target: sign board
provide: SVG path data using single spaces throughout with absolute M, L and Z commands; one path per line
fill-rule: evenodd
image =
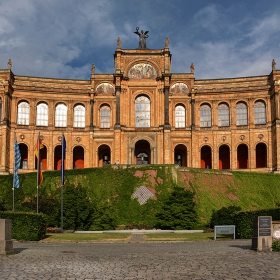
M 280 239 L 280 229 L 276 229 L 275 231 L 274 229 L 273 236 L 274 238 L 279 239 Z
M 235 225 L 220 225 L 218 226 L 214 226 L 214 240 L 216 240 L 216 234 L 233 234 L 233 239 L 235 239 Z
M 271 229 L 269 228 L 259 228 L 259 236 L 271 236 Z
M 259 219 L 259 228 L 271 228 L 271 216 L 260 216 Z
M 252 249 L 259 251 L 271 251 L 272 241 L 272 235 L 273 231 L 272 224 L 272 217 L 270 216 L 257 216 L 253 218 L 253 230 L 252 245 Z

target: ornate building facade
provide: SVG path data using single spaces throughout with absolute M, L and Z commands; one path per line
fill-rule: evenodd
M 114 55 L 115 71 L 111 74 L 96 74 L 92 64 L 91 78 L 87 80 L 62 79 L 22 76 L 14 74 L 9 60 L 7 69 L 0 70 L 0 173 L 13 172 L 14 158 L 13 148 L 15 134 L 18 140 L 21 154 L 21 172 L 35 171 L 37 167 L 34 153 L 34 149 L 39 132 L 43 143 L 41 162 L 43 170 L 56 170 L 60 168 L 61 160 L 61 137 L 63 132 L 67 141 L 66 156 L 66 169 L 96 167 L 106 164 L 132 165 L 137 164 L 177 164 L 185 167 L 275 172 L 280 171 L 280 144 L 279 97 L 280 72 L 276 68 L 273 60 L 271 74 L 260 76 L 236 78 L 196 80 L 192 63 L 189 73 L 171 73 L 171 55 L 167 38 L 163 49 L 148 49 L 139 45 L 138 49 L 122 49 L 120 38 Z

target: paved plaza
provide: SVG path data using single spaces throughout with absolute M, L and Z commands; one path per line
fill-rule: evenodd
M 272 252 L 267 253 L 250 250 L 252 240 L 239 240 L 192 242 L 141 242 L 140 236 L 134 236 L 129 243 L 54 243 L 28 242 L 14 242 L 14 255 L 0 255 L 0 279 L 15 280 L 27 279 L 31 280 L 46 279 L 75 279 L 79 280 L 92 279 L 135 279 L 139 280 L 144 279 L 215 279 L 280 279 L 280 253 Z

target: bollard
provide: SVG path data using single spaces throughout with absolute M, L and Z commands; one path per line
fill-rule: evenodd
M 6 254 L 6 255 L 15 253 L 14 252 L 13 249 L 13 242 L 11 236 L 12 225 L 12 221 L 8 219 L 0 219 L 0 254 Z

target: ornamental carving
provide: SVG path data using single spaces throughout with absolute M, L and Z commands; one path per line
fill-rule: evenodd
M 260 140 L 265 136 L 263 134 L 259 134 L 258 137 Z

